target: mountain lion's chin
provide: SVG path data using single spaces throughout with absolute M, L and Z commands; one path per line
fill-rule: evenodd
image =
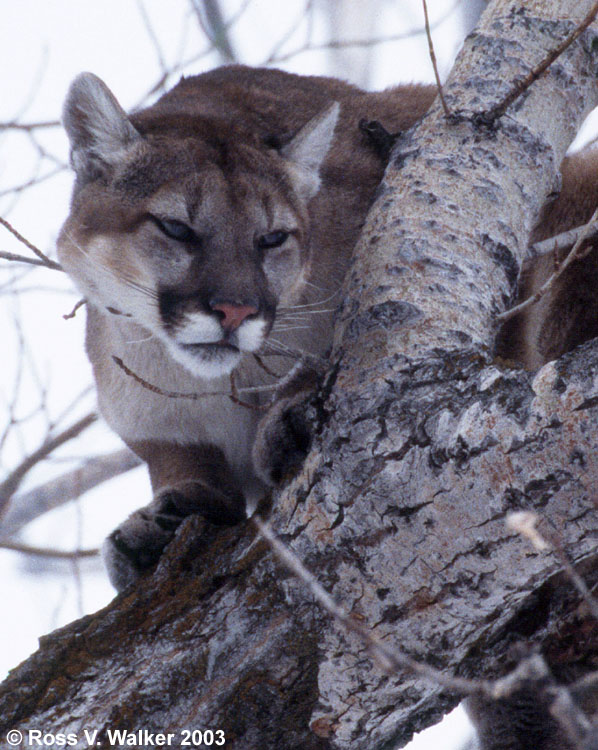
M 174 360 L 181 364 L 194 376 L 205 379 L 213 379 L 224 376 L 229 375 L 240 362 L 242 354 L 237 347 L 227 344 L 208 343 L 210 344 L 173 344 L 169 346 L 170 353 Z

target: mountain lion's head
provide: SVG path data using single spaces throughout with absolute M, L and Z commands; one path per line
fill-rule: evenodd
M 190 113 L 184 108 L 154 106 L 129 118 L 104 83 L 93 74 L 83 73 L 72 83 L 64 106 L 64 122 L 71 144 L 71 161 L 77 176 L 70 213 L 58 239 L 58 254 L 63 265 L 91 304 L 109 314 L 128 317 L 165 343 L 172 357 L 198 377 L 215 377 L 232 371 L 245 352 L 256 352 L 269 334 L 278 305 L 291 305 L 299 299 L 310 262 L 308 202 L 320 188 L 319 170 L 330 146 L 339 108 L 335 103 L 304 125 L 289 141 L 280 133 L 267 144 L 242 124 Z

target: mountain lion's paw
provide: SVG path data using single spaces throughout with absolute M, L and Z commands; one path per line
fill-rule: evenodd
M 317 394 L 312 391 L 302 391 L 291 396 L 284 397 L 275 402 L 259 424 L 253 448 L 253 462 L 256 473 L 268 485 L 275 486 L 281 483 L 297 472 L 306 457 L 311 445 L 313 433 L 317 419 L 316 400 Z
M 157 563 L 166 546 L 173 538 L 178 527 L 187 516 L 197 512 L 212 523 L 219 525 L 232 525 L 245 519 L 245 504 L 242 496 L 230 497 L 197 481 L 190 480 L 161 491 L 149 505 L 135 512 L 112 532 L 104 542 L 102 554 L 111 583 L 119 592 L 133 583 L 145 572 Z

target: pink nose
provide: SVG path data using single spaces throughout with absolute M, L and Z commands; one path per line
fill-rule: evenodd
M 237 329 L 246 318 L 258 312 L 257 308 L 249 305 L 238 305 L 224 303 L 212 305 L 212 309 L 220 312 L 224 315 L 221 324 L 226 331 L 233 331 Z

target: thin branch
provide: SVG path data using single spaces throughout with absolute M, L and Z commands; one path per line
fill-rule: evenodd
M 152 392 L 169 398 L 180 399 L 198 400 L 211 397 L 227 397 L 235 403 L 250 409 L 256 409 L 263 410 L 268 406 L 258 406 L 240 400 L 238 394 L 272 390 L 274 386 L 268 385 L 246 388 L 237 388 L 232 373 L 230 378 L 231 386 L 231 392 L 221 391 L 214 391 L 199 393 L 179 392 L 166 390 L 150 383 L 126 366 L 121 358 L 113 355 L 112 359 L 125 373 L 143 387 Z
M 142 97 L 131 110 L 136 111 L 143 107 L 154 95 L 164 90 L 168 81 L 174 76 L 205 57 L 213 51 L 214 46 L 211 42 L 205 49 L 171 66 L 169 70 L 164 72 L 160 77 Z M 226 24 L 226 30 L 235 24 L 251 4 L 252 0 L 244 0 L 236 13 Z
M 160 69 L 163 74 L 167 72 L 168 68 L 165 62 L 159 40 L 156 34 L 148 14 L 143 0 L 137 0 L 137 7 L 149 38 L 154 48 Z
M 264 523 L 256 514 L 251 520 L 261 535 L 284 565 L 300 580 L 306 585 L 316 600 L 335 620 L 346 631 L 356 634 L 366 646 L 376 663 L 388 674 L 395 674 L 405 669 L 426 680 L 461 694 L 473 696 L 484 696 L 493 700 L 508 699 L 524 690 L 535 695 L 540 705 L 545 702 L 546 708 L 566 734 L 573 740 L 575 748 L 589 747 L 587 741 L 593 729 L 592 724 L 575 703 L 569 688 L 557 684 L 541 654 L 534 654 L 522 660 L 515 669 L 505 676 L 492 682 L 454 677 L 405 655 L 395 649 L 390 648 L 373 634 L 372 630 L 352 616 L 336 603 L 296 555 L 275 536 L 268 524 Z M 596 683 L 598 677 L 595 672 L 591 682 L 587 679 L 575 686 L 575 691 L 580 694 L 587 693 Z M 506 719 L 511 719 L 507 712 Z
M 585 18 L 567 38 L 544 58 L 544 60 L 531 70 L 529 74 L 515 84 L 513 88 L 507 96 L 498 104 L 489 111 L 485 113 L 481 113 L 480 117 L 484 122 L 491 123 L 502 116 L 505 112 L 552 64 L 583 32 L 594 20 L 598 14 L 598 2 L 596 2 Z
M 30 249 L 43 262 L 41 263 L 33 261 L 32 259 L 26 260 L 21 256 L 15 256 L 10 260 L 18 259 L 22 262 L 28 262 L 37 265 L 43 265 L 55 270 L 63 270 L 59 264 L 49 258 L 40 250 L 22 235 L 5 219 L 0 216 L 0 224 L 16 237 L 16 239 Z M 12 254 L 8 253 L 2 253 L 2 257 L 5 257 Z
M 260 405 L 247 402 L 239 398 L 239 391 L 238 391 L 235 379 L 235 373 L 233 370 L 230 375 L 230 380 L 231 392 L 229 395 L 230 399 L 236 404 L 245 408 L 256 411 L 264 411 L 268 409 L 269 404 L 264 404 Z
M 59 120 L 53 120 L 51 121 L 44 121 L 29 123 L 21 123 L 14 121 L 0 122 L 0 130 L 7 130 L 32 131 L 38 129 L 44 129 L 62 126 Z
M 208 397 L 223 396 L 231 395 L 223 391 L 218 391 L 201 393 L 177 392 L 163 389 L 147 381 L 132 370 L 124 363 L 122 359 L 112 354 L 112 359 L 116 364 L 126 375 L 130 377 L 144 388 L 159 395 L 174 399 L 182 399 L 197 400 Z
M 568 559 L 561 542 L 551 533 L 547 541 L 545 531 L 543 535 L 536 527 L 541 518 L 533 511 L 522 511 L 507 515 L 507 526 L 528 539 L 538 551 L 552 551 L 557 556 L 569 579 L 583 599 L 587 605 L 593 617 L 598 621 L 598 602 L 591 593 L 585 582 Z
M 292 551 L 280 542 L 268 525 L 257 516 L 253 515 L 252 520 L 262 537 L 266 540 L 282 563 L 307 586 L 314 597 L 324 609 L 346 630 L 359 636 L 379 666 L 390 675 L 402 669 L 406 669 L 436 684 L 464 694 L 484 692 L 490 695 L 494 688 L 491 683 L 450 676 L 437 669 L 417 661 L 389 647 L 376 637 L 369 628 L 363 625 L 338 605 Z
M 0 549 L 12 550 L 29 555 L 39 556 L 49 558 L 71 560 L 82 558 L 96 557 L 100 554 L 98 549 L 76 550 L 72 552 L 47 548 L 42 548 L 28 545 L 16 542 L 6 541 L 0 541 Z
M 16 417 L 16 407 L 18 400 L 20 391 L 23 385 L 23 375 L 25 359 L 25 341 L 20 320 L 15 314 L 14 323 L 14 330 L 16 338 L 17 348 L 15 355 L 15 364 L 12 388 L 12 394 L 8 402 L 8 407 L 7 422 L 4 430 L 0 438 L 0 452 L 2 452 L 10 434 L 14 432 L 14 428 L 19 426 L 20 421 Z
M 275 372 L 265 364 L 262 358 L 257 354 L 253 352 L 252 356 L 260 368 L 267 374 L 271 377 L 278 380 L 283 376 Z
M 593 728 L 588 718 L 576 703 L 567 687 L 554 687 L 549 691 L 552 695 L 553 700 L 549 708 L 550 713 L 564 731 L 569 741 L 573 747 L 587 750 L 591 747 L 595 747 L 595 740 L 588 742 Z
M 12 497 L 10 505 L 5 514 L 0 525 L 0 540 L 4 541 L 34 520 L 47 512 L 81 496 L 97 486 L 109 480 L 140 466 L 142 462 L 129 448 L 122 448 L 111 453 L 87 459 L 82 465 L 26 492 Z
M 297 28 L 304 18 L 311 16 L 310 11 L 313 1 L 314 0 L 307 0 L 299 14 L 291 23 L 287 28 L 286 32 L 279 38 L 265 62 L 266 65 L 275 60 L 279 61 L 285 58 L 277 57 L 277 53 L 294 34 L 296 32 Z M 308 36 L 307 40 L 304 44 L 304 48 L 310 48 L 311 43 Z M 308 34 L 310 30 L 308 26 Z
M 430 27 L 426 0 L 422 0 L 425 23 L 425 27 L 428 43 L 430 59 L 432 64 L 440 100 L 446 117 L 451 118 L 452 114 L 446 102 L 438 70 Z
M 36 450 L 22 461 L 8 476 L 0 485 L 0 515 L 2 514 L 10 499 L 28 472 L 38 463 L 49 455 L 57 448 L 77 436 L 98 419 L 97 414 L 91 412 L 66 429 L 46 441 Z
M 315 44 L 308 42 L 302 46 L 282 55 L 275 54 L 280 46 L 279 44 L 266 60 L 264 64 L 267 65 L 286 61 L 298 55 L 308 52 L 332 49 L 370 47 L 382 44 L 409 39 L 422 35 L 426 33 L 426 29 L 422 27 L 391 35 L 376 37 L 366 40 L 361 39 L 357 40 L 331 41 Z M 430 26 L 432 30 L 443 23 L 464 0 L 457 0 L 445 13 Z
M 537 292 L 520 304 L 498 315 L 495 319 L 499 322 L 503 322 L 513 317 L 534 304 L 543 296 L 578 256 L 578 251 L 584 241 L 589 235 L 592 228 L 598 217 L 598 207 L 594 212 L 589 222 L 581 233 L 564 261 L 559 267 L 547 280 L 540 288 Z
M 21 193 L 33 186 L 38 185 L 47 180 L 51 179 L 65 170 L 66 166 L 59 166 L 40 176 L 33 177 L 25 182 L 4 189 L 0 191 L 0 198 L 8 195 Z
M 549 238 L 535 243 L 528 247 L 533 258 L 538 257 L 569 248 L 578 241 L 579 237 L 583 235 L 585 241 L 591 240 L 598 236 L 598 222 L 591 222 L 571 229 Z
M 30 258 L 21 255 L 3 251 L 0 251 L 0 259 L 28 264 L 31 265 L 44 267 L 56 270 L 63 271 L 62 267 L 52 261 L 47 262 L 37 259 Z
M 85 299 L 79 299 L 73 308 L 70 313 L 64 314 L 62 316 L 64 320 L 73 319 L 76 315 L 77 311 L 84 305 L 86 304 L 87 300 Z
M 233 49 L 231 41 L 228 34 L 229 25 L 224 21 L 219 3 L 215 0 L 204 0 L 201 3 L 197 0 L 191 0 L 191 6 L 200 27 L 207 38 L 213 44 L 225 63 L 237 62 L 238 58 Z

